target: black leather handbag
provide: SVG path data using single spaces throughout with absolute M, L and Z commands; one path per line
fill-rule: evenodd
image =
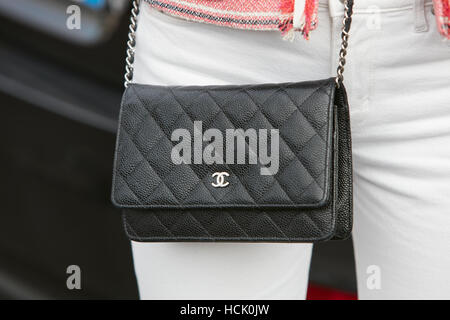
M 137 241 L 240 241 L 263 242 L 311 242 L 348 238 L 352 227 L 352 168 L 349 111 L 342 73 L 344 68 L 353 4 L 352 0 L 345 1 L 345 15 L 343 23 L 342 42 L 337 77 L 323 80 L 294 83 L 229 86 L 156 86 L 131 83 L 137 18 L 140 1 L 134 0 L 132 10 L 125 81 L 126 88 L 121 107 L 114 166 L 112 200 L 115 205 L 122 209 L 126 232 L 130 239 Z

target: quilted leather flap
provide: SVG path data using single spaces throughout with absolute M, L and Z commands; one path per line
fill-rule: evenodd
M 133 84 L 127 88 L 122 102 L 114 168 L 112 200 L 116 206 L 124 208 L 211 208 L 318 207 L 327 203 L 330 195 L 331 173 L 330 175 L 333 127 L 334 79 L 296 83 L 237 86 L 181 87 L 168 87 Z

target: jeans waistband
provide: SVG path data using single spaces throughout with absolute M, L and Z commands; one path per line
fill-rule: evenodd
M 417 7 L 416 2 L 420 2 L 424 5 L 432 5 L 432 0 L 354 0 L 354 13 L 372 13 L 375 9 L 379 12 L 396 11 L 401 10 L 414 9 L 415 5 Z M 320 0 L 319 3 L 321 7 L 329 7 L 331 17 L 332 16 L 342 16 L 344 8 L 343 4 L 344 0 Z

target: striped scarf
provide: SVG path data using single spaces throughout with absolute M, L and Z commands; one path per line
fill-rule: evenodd
M 319 0 L 145 0 L 150 5 L 168 14 L 190 20 L 241 29 L 260 30 L 280 30 L 283 36 L 287 39 L 293 39 L 294 35 L 294 31 L 299 31 L 305 39 L 309 39 L 310 31 L 316 29 L 318 22 L 317 17 Z M 434 11 L 439 32 L 447 39 L 450 39 L 450 0 L 433 0 L 434 6 Z
M 444 36 L 446 39 L 450 39 L 450 0 L 433 0 L 434 8 L 434 12 L 436 19 L 437 24 L 440 34 Z

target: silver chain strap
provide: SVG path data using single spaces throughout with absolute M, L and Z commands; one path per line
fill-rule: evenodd
M 128 37 L 126 55 L 126 70 L 124 78 L 125 80 L 124 85 L 126 89 L 133 79 L 133 66 L 135 51 L 136 40 L 137 20 L 139 10 L 140 0 L 133 0 L 132 5 L 131 14 Z M 341 36 L 341 48 L 339 54 L 339 64 L 338 62 L 336 81 L 337 86 L 338 88 L 343 81 L 343 75 L 347 52 L 350 25 L 351 21 L 352 9 L 353 2 L 352 0 L 345 0 L 344 3 L 345 8 L 344 13 L 343 26 Z
M 125 79 L 124 85 L 126 89 L 131 82 L 133 77 L 133 66 L 135 51 L 136 39 L 137 21 L 139 10 L 140 0 L 133 0 L 132 5 L 130 21 L 128 37 L 126 55 L 127 55 L 125 60 L 126 62 L 124 79 Z
M 343 78 L 344 67 L 346 63 L 346 59 L 348 44 L 349 32 L 351 21 L 351 17 L 353 10 L 353 0 L 350 4 L 348 0 L 344 0 L 344 16 L 342 24 L 343 24 L 342 28 L 341 39 L 341 46 L 339 54 L 339 60 L 337 70 L 337 75 L 335 79 L 337 87 L 339 88 L 341 83 L 343 83 L 344 77 Z

